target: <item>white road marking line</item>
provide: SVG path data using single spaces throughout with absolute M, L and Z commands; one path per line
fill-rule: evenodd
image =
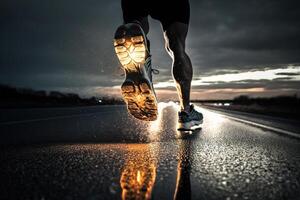
M 255 122 L 242 119 L 228 115 L 224 113 L 224 114 L 213 112 L 215 113 L 223 116 L 230 119 L 241 122 L 252 125 L 258 127 L 274 131 L 275 132 L 285 134 L 292 137 L 299 139 L 300 139 L 300 134 L 289 131 L 282 129 L 269 126 L 261 124 Z

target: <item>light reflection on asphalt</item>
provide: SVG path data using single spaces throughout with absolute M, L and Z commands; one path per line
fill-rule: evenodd
M 126 149 L 127 152 L 124 165 L 122 169 L 120 180 L 120 186 L 122 189 L 121 195 L 123 200 L 132 199 L 152 199 L 152 194 L 153 188 L 157 177 L 157 173 L 158 155 L 156 155 L 159 151 L 159 146 L 151 144 L 141 144 L 137 145 L 128 145 Z M 188 136 L 192 138 L 187 138 L 183 140 L 178 140 L 177 144 L 178 146 L 177 158 L 178 162 L 177 167 L 177 172 L 176 185 L 174 189 L 174 198 L 179 200 L 184 199 L 188 200 L 191 199 L 191 185 L 190 181 L 191 161 L 191 156 L 190 155 L 192 147 L 190 143 L 193 136 Z
M 152 190 L 156 179 L 156 174 L 157 162 L 153 154 L 152 150 L 151 145 L 146 145 L 140 144 L 142 145 L 131 145 L 126 148 L 127 154 L 125 159 L 125 163 L 122 169 L 120 180 L 120 185 L 122 189 L 122 200 L 129 199 L 151 199 Z
M 122 199 L 151 199 L 154 185 L 156 180 L 158 159 L 159 157 L 158 153 L 160 150 L 160 145 L 149 143 L 151 144 L 132 145 L 128 145 L 126 150 L 128 151 L 122 171 L 120 179 L 120 185 L 122 189 Z M 191 170 L 190 159 L 191 148 L 190 141 L 193 137 L 192 132 L 185 132 L 177 131 L 176 136 L 181 139 L 177 141 L 177 150 L 178 148 L 177 157 L 177 171 L 176 186 L 174 189 L 174 199 L 191 199 L 191 194 L 190 171 Z M 176 116 L 179 106 L 173 102 L 167 102 L 169 103 L 160 102 L 158 106 L 159 115 L 157 120 L 148 124 L 148 132 L 150 141 L 157 141 L 161 140 L 161 133 L 164 129 L 165 119 L 171 119 L 165 116 L 167 113 Z M 169 129 L 176 130 L 177 117 L 173 117 L 172 122 L 168 121 Z M 198 129 L 194 134 L 199 133 Z

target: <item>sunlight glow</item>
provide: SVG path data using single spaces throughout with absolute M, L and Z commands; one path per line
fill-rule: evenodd
M 192 86 L 197 86 L 210 85 L 214 84 L 218 82 L 223 82 L 227 83 L 232 82 L 241 82 L 245 81 L 245 83 L 249 80 L 273 80 L 279 78 L 289 78 L 294 81 L 299 81 L 300 79 L 300 66 L 290 66 L 286 68 L 269 69 L 263 70 L 252 71 L 237 73 L 232 73 L 202 77 L 193 81 L 192 82 Z M 161 88 L 174 87 L 175 85 L 173 80 L 169 80 L 164 82 L 159 82 L 155 84 L 155 88 Z M 294 75 L 289 75 L 292 74 Z M 290 80 L 285 80 L 288 81 Z
M 179 110 L 179 105 L 172 101 L 168 101 L 170 102 L 159 102 L 158 105 L 158 117 L 156 121 L 152 121 L 149 123 L 148 130 L 150 134 L 149 137 L 150 140 L 152 141 L 156 139 L 157 139 L 158 135 L 161 131 L 163 123 L 163 119 L 162 117 L 164 109 L 171 106 L 172 107 L 174 107 L 174 109 Z
M 292 68 L 294 67 L 290 67 L 288 68 L 270 69 L 262 71 L 253 71 L 238 73 L 229 74 L 215 75 L 207 77 L 203 77 L 201 80 L 197 80 L 193 82 L 193 85 L 198 85 L 204 82 L 219 82 L 217 81 L 226 82 L 240 81 L 247 80 L 273 80 L 277 78 L 286 78 L 290 76 L 282 74 L 285 73 L 299 73 L 299 75 L 293 76 L 293 80 L 300 80 L 300 67 Z

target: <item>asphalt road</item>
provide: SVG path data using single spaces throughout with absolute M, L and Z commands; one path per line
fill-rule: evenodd
M 285 131 L 277 128 L 272 130 L 272 121 L 262 126 L 257 122 L 251 122 L 240 114 L 227 116 L 210 110 L 200 108 L 204 115 L 204 123 L 201 130 L 196 131 L 191 135 L 179 133 L 176 129 L 177 112 L 175 103 L 160 103 L 160 114 L 158 120 L 150 123 L 135 120 L 128 115 L 124 106 L 105 106 L 81 108 L 34 109 L 12 110 L 1 110 L 0 121 L 0 133 L 1 137 L 0 154 L 0 199 L 134 199 L 189 199 L 300 199 L 300 140 L 295 137 L 286 136 Z

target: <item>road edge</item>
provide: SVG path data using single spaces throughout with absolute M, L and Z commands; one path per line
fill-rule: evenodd
M 278 133 L 282 135 L 291 137 L 296 139 L 300 139 L 300 134 L 290 131 L 279 128 L 277 128 L 266 125 L 252 121 L 250 121 L 233 116 L 235 114 L 227 113 L 225 112 L 227 111 L 222 111 L 220 110 L 207 107 L 203 106 L 205 107 L 199 106 L 205 109 L 209 110 L 220 115 L 222 115 L 226 117 L 227 118 L 240 122 L 248 124 L 265 129 L 270 130 L 274 132 Z

